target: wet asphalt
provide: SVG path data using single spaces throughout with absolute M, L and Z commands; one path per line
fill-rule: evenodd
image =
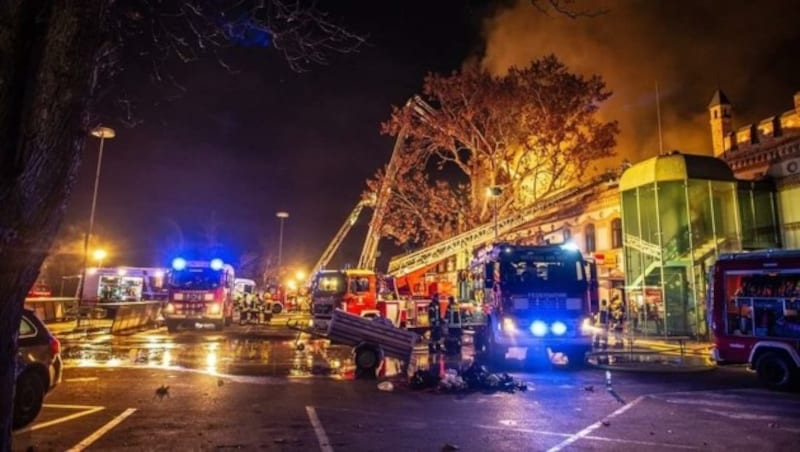
M 62 338 L 65 369 L 62 383 L 47 397 L 45 408 L 32 426 L 14 434 L 14 450 L 65 450 L 77 445 L 92 450 L 301 450 L 305 451 L 574 450 L 793 450 L 800 433 L 800 393 L 772 393 L 758 387 L 751 373 L 740 367 L 701 372 L 620 372 L 588 367 L 575 371 L 556 370 L 542 362 L 512 360 L 501 369 L 489 369 L 527 384 L 527 392 L 483 391 L 451 393 L 433 389 L 413 390 L 398 363 L 386 362 L 377 380 L 354 379 L 352 350 L 309 335 L 299 335 L 277 322 L 271 326 L 257 325 L 234 326 L 221 333 L 208 330 L 188 330 L 169 335 L 164 328 L 126 336 L 88 335 Z M 468 340 L 460 355 L 429 354 L 422 346 L 415 354 L 409 374 L 417 370 L 441 370 L 469 365 L 475 358 Z M 393 383 L 390 392 L 377 389 L 382 380 Z

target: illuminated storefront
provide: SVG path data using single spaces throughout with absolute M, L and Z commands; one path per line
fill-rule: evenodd
M 724 161 L 712 157 L 674 153 L 652 158 L 634 165 L 623 174 L 620 181 L 622 212 L 625 268 L 629 321 L 640 334 L 701 337 L 707 335 L 705 316 L 705 276 L 709 267 L 721 252 L 780 247 L 780 241 L 777 229 L 774 189 L 770 183 L 738 181 Z

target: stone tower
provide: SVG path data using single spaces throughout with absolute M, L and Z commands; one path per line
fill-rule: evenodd
M 717 90 L 714 94 L 708 106 L 710 117 L 710 121 L 713 149 L 713 156 L 718 157 L 725 152 L 725 138 L 733 131 L 732 116 L 732 106 L 726 95 L 721 90 Z

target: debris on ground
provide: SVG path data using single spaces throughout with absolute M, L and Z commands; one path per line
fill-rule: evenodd
M 506 373 L 498 374 L 489 372 L 485 366 L 474 362 L 461 370 L 449 369 L 442 375 L 429 371 L 419 370 L 411 377 L 410 384 L 411 389 L 419 390 L 426 389 L 436 389 L 442 392 L 496 391 L 514 392 L 527 390 L 527 384 L 516 380 Z
M 445 443 L 442 447 L 441 451 L 444 452 L 449 452 L 456 451 L 460 449 L 460 447 L 456 445 L 448 443 Z
M 383 381 L 377 385 L 379 390 L 383 391 L 390 392 L 394 390 L 394 385 L 389 381 Z
M 611 425 L 610 421 L 606 420 L 602 420 L 604 421 L 601 421 L 601 424 L 605 427 L 609 427 Z
M 589 392 L 594 392 L 594 387 L 593 385 L 589 385 L 584 387 L 584 391 Z
M 166 397 L 168 398 L 170 397 L 169 390 L 169 386 L 163 385 L 160 386 L 160 387 L 155 390 L 155 394 L 154 398 L 159 398 L 157 399 L 162 400 Z

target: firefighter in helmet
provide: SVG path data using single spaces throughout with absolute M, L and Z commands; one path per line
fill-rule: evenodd
M 442 338 L 442 321 L 441 317 L 439 296 L 438 293 L 434 293 L 428 306 L 428 314 L 430 329 L 430 336 L 429 351 L 432 353 L 441 350 L 441 346 L 440 342 Z

